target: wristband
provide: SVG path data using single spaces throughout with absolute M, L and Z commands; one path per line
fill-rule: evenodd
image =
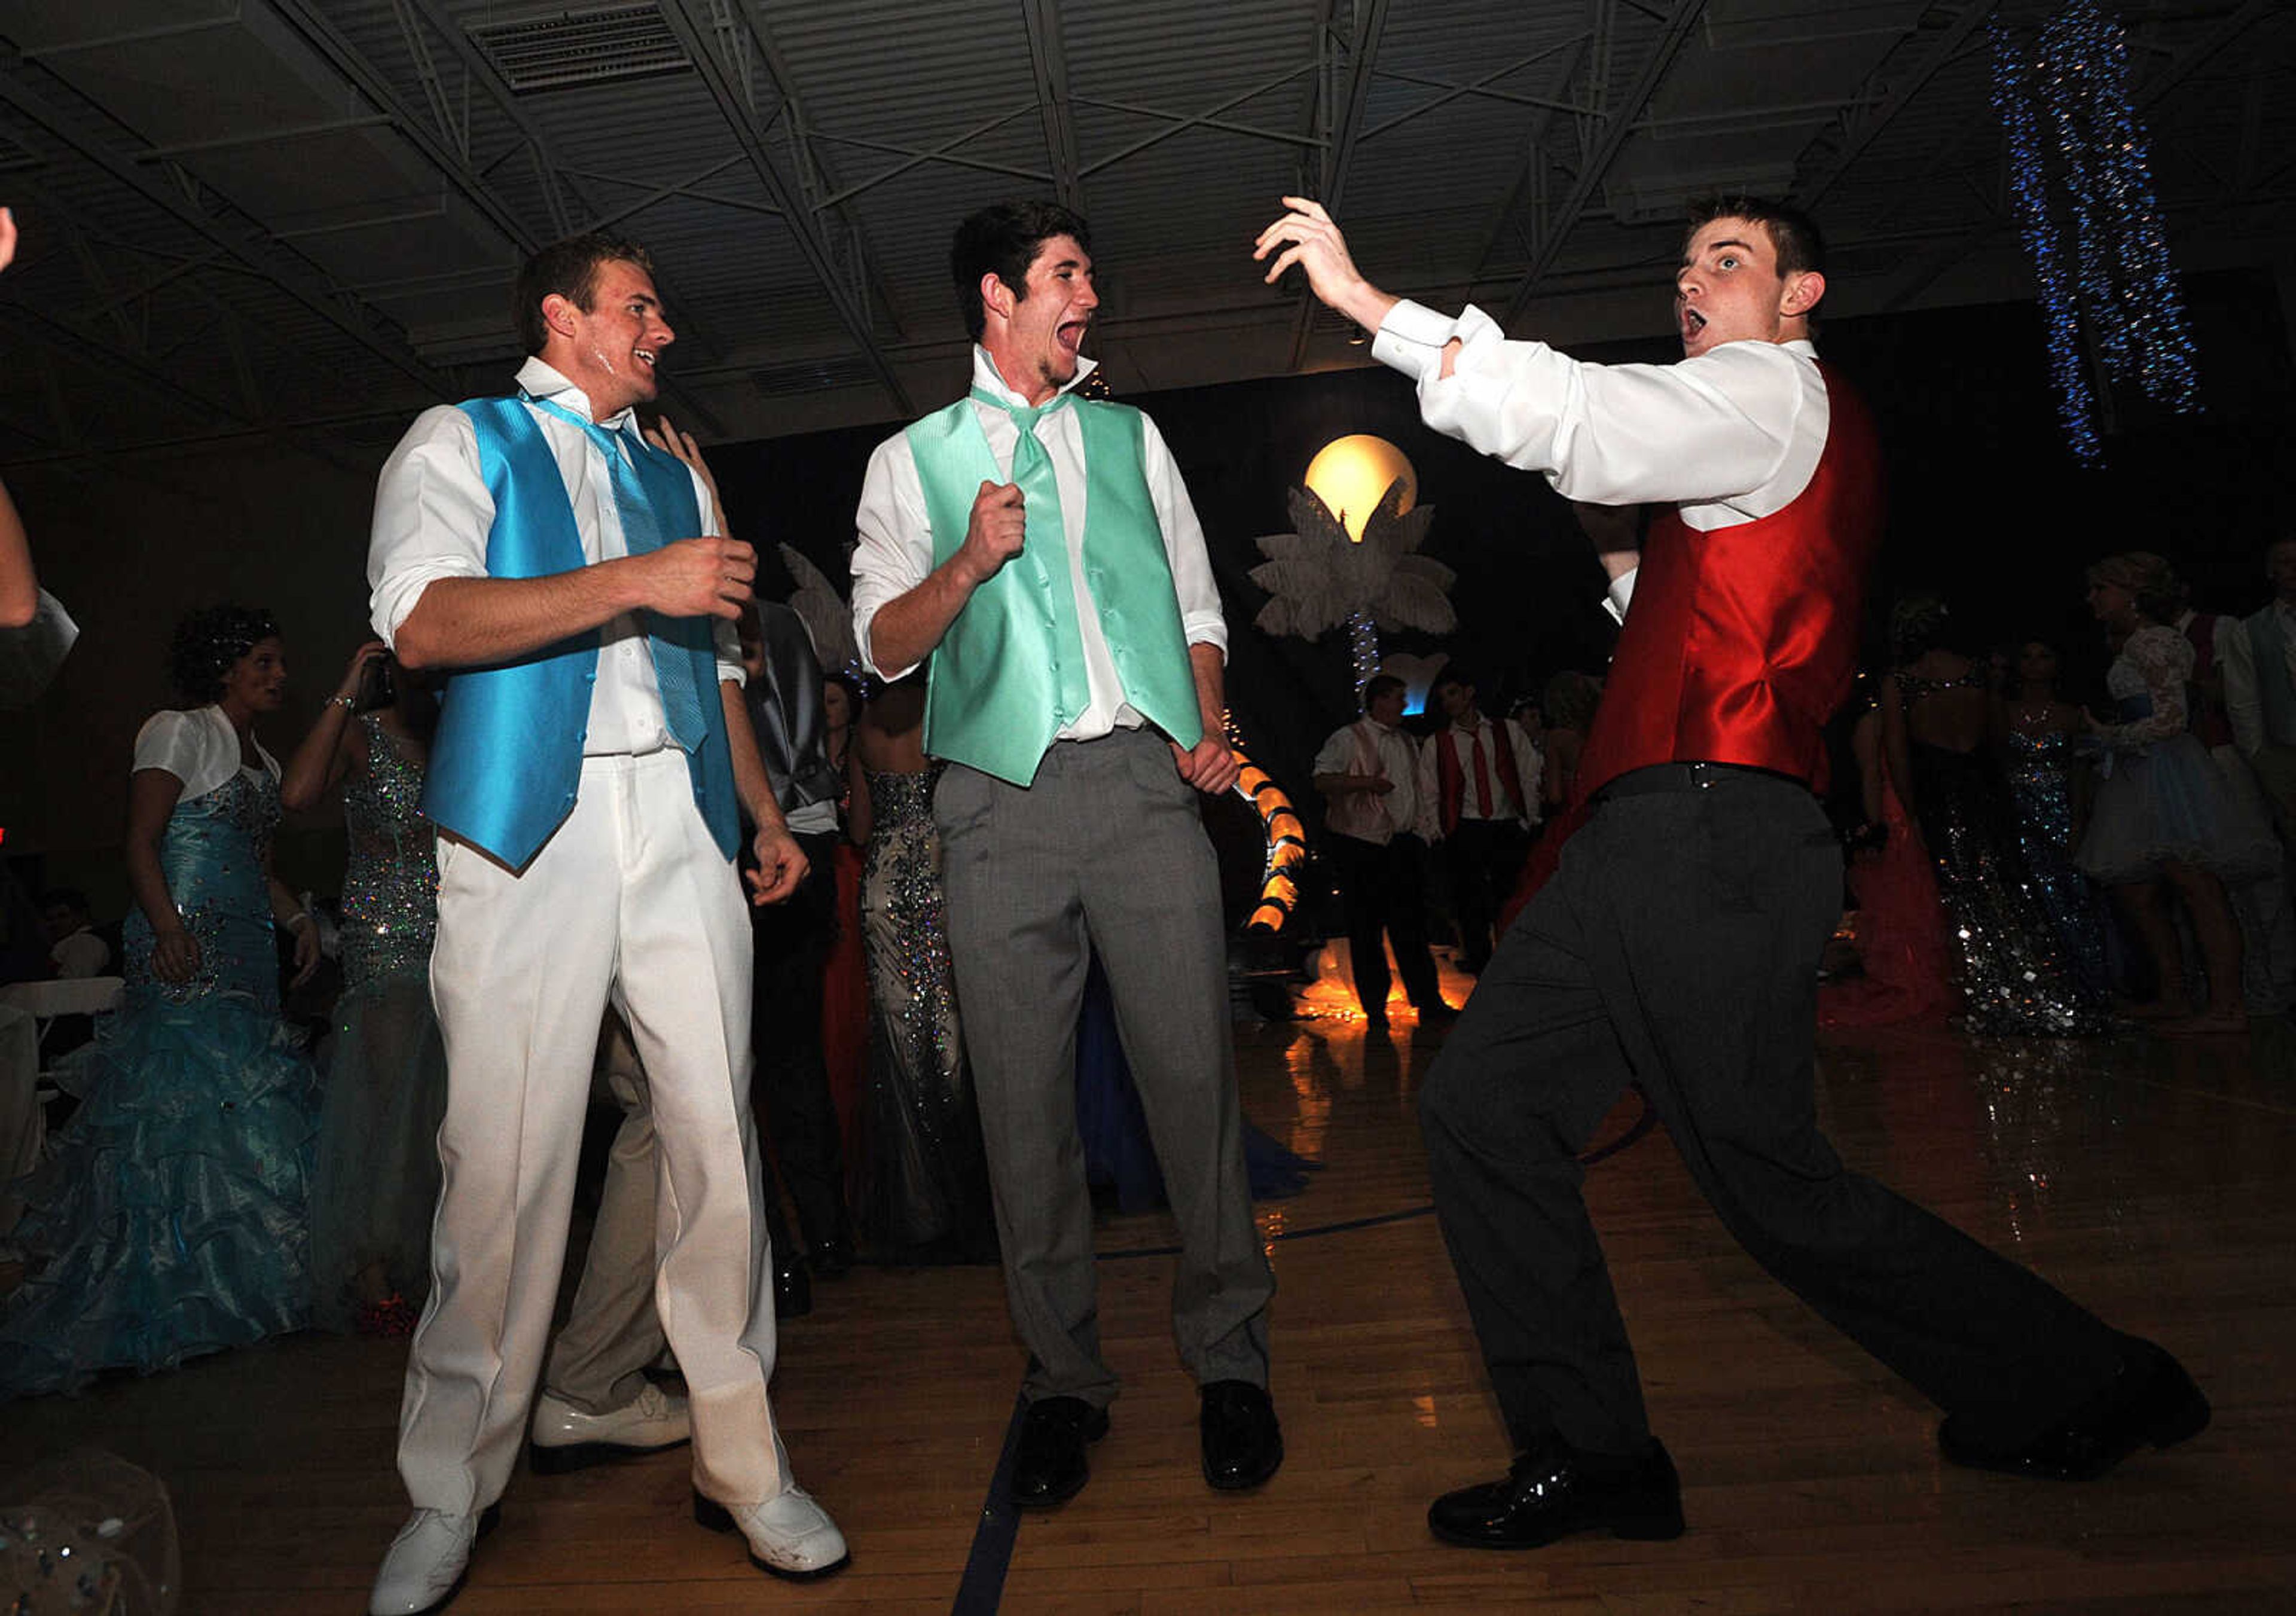
M 329 705 L 340 705 L 348 712 L 356 710 L 356 698 L 338 693 L 329 699 Z

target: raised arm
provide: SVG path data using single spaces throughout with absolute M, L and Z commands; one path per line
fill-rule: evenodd
M 357 742 L 358 727 L 353 721 L 356 704 L 368 666 L 389 654 L 389 648 L 378 640 L 363 644 L 352 657 L 340 683 L 288 762 L 281 780 L 282 803 L 288 809 L 299 811 L 312 808 L 344 775 Z
M 18 628 L 29 625 L 37 611 L 38 588 L 25 531 L 4 485 L 0 485 L 0 628 Z M 18 234 L 11 209 L 0 208 L 0 270 L 4 270 L 14 256 Z

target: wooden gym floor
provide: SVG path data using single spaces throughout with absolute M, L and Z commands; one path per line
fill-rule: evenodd
M 2296 1612 L 2296 1028 L 2271 1021 L 2241 1041 L 1980 1042 L 1941 1028 L 1824 1034 L 1820 1092 L 1843 1156 L 2037 1268 L 2110 1319 L 2177 1350 L 2216 1405 L 2213 1426 L 2179 1450 L 2140 1453 L 2103 1483 L 2051 1486 L 1950 1469 L 1933 1451 L 1934 1411 L 1770 1282 L 1718 1227 L 1660 1133 L 1592 1169 L 1587 1189 L 1645 1373 L 1653 1422 L 1681 1467 L 1689 1534 L 1675 1544 L 1578 1538 L 1530 1554 L 1482 1555 L 1435 1544 L 1423 1521 L 1435 1492 L 1502 1472 L 1508 1456 L 1428 1200 L 1413 1103 L 1437 1045 L 1399 1019 L 1390 1042 L 1339 1016 L 1237 1030 L 1246 1112 L 1264 1130 L 1326 1165 L 1303 1195 L 1259 1209 L 1281 1286 L 1274 1319 L 1275 1383 L 1289 1459 L 1267 1489 L 1239 1498 L 1210 1493 L 1197 1473 L 1193 1397 L 1168 1333 L 1169 1224 L 1160 1214 L 1107 1219 L 1102 1230 L 1102 1327 L 1126 1387 L 1086 1492 L 1058 1513 L 1022 1519 L 1002 1585 L 1003 1612 L 1210 1616 L 1329 1612 Z M 709 1612 L 950 1612 L 972 1551 L 1014 1401 L 1020 1365 L 994 1268 L 857 1271 L 783 1329 L 775 1399 L 800 1479 L 832 1509 L 854 1546 L 852 1568 L 824 1584 L 793 1587 L 750 1571 L 737 1543 L 693 1526 L 682 1452 L 554 1479 L 519 1473 L 454 1609 L 457 1616 Z M 404 1345 L 310 1334 L 221 1356 L 173 1374 L 0 1409 L 0 1446 L 12 1462 L 86 1443 L 116 1451 L 166 1480 L 180 1518 L 186 1616 L 287 1616 L 356 1612 L 405 1507 L 391 1461 Z

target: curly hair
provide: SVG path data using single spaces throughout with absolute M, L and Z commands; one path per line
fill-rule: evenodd
M 1949 606 L 1942 596 L 1930 592 L 1902 596 L 1892 607 L 1890 621 L 1890 654 L 1893 666 L 1902 667 L 1920 659 L 1926 652 L 1947 644 L 1951 617 Z
M 2134 597 L 2136 611 L 2150 621 L 2163 625 L 2172 624 L 2189 599 L 2189 590 L 2166 559 L 2152 552 L 2130 551 L 2107 556 L 2087 568 L 2086 576 L 2091 584 L 2102 583 L 2125 589 Z
M 168 658 L 170 681 L 190 706 L 203 706 L 217 701 L 223 695 L 225 677 L 262 639 L 281 637 L 278 624 L 268 610 L 226 603 L 192 613 L 177 623 Z

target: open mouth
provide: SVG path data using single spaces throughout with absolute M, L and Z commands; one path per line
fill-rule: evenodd
M 648 349 L 635 350 L 634 357 L 636 362 L 650 372 L 655 368 L 658 363 L 658 355 L 655 350 Z
M 1707 324 L 1707 317 L 1696 308 L 1685 304 L 1679 310 L 1679 322 L 1682 340 L 1686 344 L 1693 341 Z
M 1064 351 L 1072 356 L 1078 353 L 1089 324 L 1086 320 L 1065 323 L 1055 329 L 1055 340 Z

